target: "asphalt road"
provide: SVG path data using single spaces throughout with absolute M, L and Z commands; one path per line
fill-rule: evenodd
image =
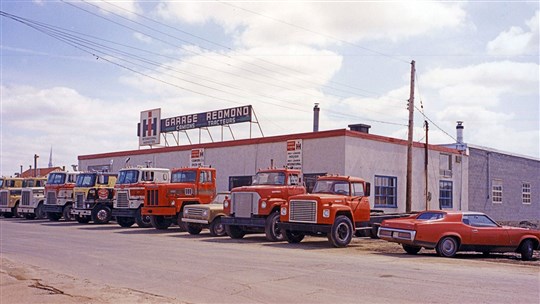
M 196 303 L 474 303 L 540 303 L 540 267 L 532 265 L 495 263 L 477 259 L 447 259 L 429 255 L 411 256 L 400 253 L 392 254 L 358 250 L 366 240 L 356 238 L 350 247 L 341 249 L 331 248 L 326 239 L 311 237 L 299 244 L 275 243 L 266 242 L 262 235 L 251 235 L 241 240 L 210 237 L 205 230 L 198 236 L 192 236 L 175 228 L 163 232 L 154 229 L 122 228 L 116 224 L 100 225 L 83 225 L 71 222 L 30 221 L 21 219 L 0 219 L 0 252 L 5 258 L 99 284 L 141 292 L 181 302 Z

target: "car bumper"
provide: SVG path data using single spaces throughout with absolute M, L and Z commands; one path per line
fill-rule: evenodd
M 380 227 L 378 230 L 378 237 L 386 240 L 399 241 L 403 241 L 414 242 L 416 234 L 416 231 L 412 230 L 399 229 L 393 228 Z
M 207 225 L 209 224 L 208 220 L 200 219 L 184 218 L 182 218 L 182 220 L 183 222 L 199 224 Z
M 278 222 L 277 224 L 278 228 L 286 230 L 293 231 L 311 233 L 327 233 L 331 232 L 331 225 L 316 224 L 306 223 L 302 223 L 282 222 Z

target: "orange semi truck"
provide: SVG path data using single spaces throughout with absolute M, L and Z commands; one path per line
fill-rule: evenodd
M 170 183 L 145 185 L 145 196 L 144 205 L 141 212 L 143 216 L 150 215 L 150 221 L 153 227 L 160 230 L 168 229 L 173 223 L 179 225 L 181 229 L 186 230 L 186 225 L 182 222 L 183 210 L 185 205 L 202 204 L 207 204 L 211 202 L 216 195 L 216 172 L 215 168 L 198 167 L 196 168 L 189 168 L 173 169 L 171 174 Z
M 328 175 L 317 178 L 312 194 L 298 195 L 289 198 L 288 202 L 281 207 L 279 227 L 288 243 L 299 243 L 306 235 L 327 236 L 330 243 L 335 247 L 345 247 L 351 242 L 352 238 L 357 232 L 366 231 L 375 236 L 380 223 L 385 219 L 407 216 L 411 214 L 383 214 L 379 211 L 371 210 L 369 202 L 370 188 L 370 183 L 360 178 L 348 176 Z
M 222 223 L 226 228 L 227 233 L 231 238 L 236 239 L 242 238 L 247 232 L 265 232 L 267 240 L 274 241 L 283 241 L 284 237 L 276 224 L 279 220 L 280 207 L 285 203 L 290 196 L 302 194 L 306 194 L 306 189 L 301 182 L 301 171 L 284 168 L 272 168 L 270 169 L 260 170 L 255 176 L 251 186 L 245 186 L 232 189 L 230 200 L 224 201 L 224 209 L 226 216 L 221 219 Z

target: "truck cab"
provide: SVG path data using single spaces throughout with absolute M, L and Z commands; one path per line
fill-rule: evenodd
M 232 189 L 230 199 L 224 202 L 224 211 L 227 216 L 223 217 L 221 221 L 225 227 L 228 235 L 232 238 L 239 239 L 249 232 L 264 232 L 268 241 L 279 241 L 284 240 L 281 230 L 277 228 L 276 224 L 279 220 L 280 207 L 285 203 L 289 197 L 306 193 L 306 189 L 302 184 L 300 171 L 286 168 L 271 168 L 263 170 L 259 170 L 254 177 L 251 185 Z
M 2 187 L 0 191 L 0 212 L 5 218 L 20 217 L 20 215 L 17 210 L 19 205 L 22 191 L 22 187 L 26 187 L 27 181 L 23 178 L 4 178 L 2 183 Z
M 357 228 L 364 227 L 370 222 L 371 211 L 369 202 L 370 184 L 360 178 L 348 176 L 328 175 L 317 178 L 312 194 L 304 194 L 290 197 L 287 203 L 281 207 L 279 227 L 289 243 L 299 243 L 306 235 L 327 236 L 330 243 L 335 247 L 344 247 L 349 244 Z
M 186 225 L 182 222 L 183 210 L 186 205 L 203 204 L 207 204 L 211 202 L 216 195 L 216 171 L 214 168 L 199 167 L 195 168 L 189 168 L 173 169 L 171 175 L 170 183 L 145 185 L 145 198 L 144 205 L 142 209 L 142 216 L 149 215 L 153 227 L 160 230 L 166 229 L 174 223 L 179 225 L 181 229 L 186 230 Z
M 97 224 L 103 224 L 107 223 L 111 220 L 114 194 L 114 186 L 118 175 L 110 173 L 104 173 L 93 172 L 89 173 L 79 173 L 73 192 L 75 199 L 74 207 L 71 212 L 79 223 L 88 223 L 90 220 Z
M 20 203 L 17 210 L 19 214 L 23 216 L 27 219 L 41 219 L 46 217 L 46 214 L 43 210 L 45 199 L 45 186 L 47 179 L 45 178 L 36 178 L 27 180 L 26 187 L 22 189 Z
M 115 193 L 112 214 L 116 219 L 118 224 L 123 227 L 131 227 L 135 222 L 141 228 L 147 228 L 152 227 L 149 215 L 143 216 L 141 210 L 144 204 L 145 190 L 145 185 L 170 183 L 171 170 L 163 168 L 148 168 L 136 167 L 134 168 L 124 168 L 119 171 L 118 178 L 115 187 Z
M 46 198 L 43 210 L 50 221 L 57 221 L 63 217 L 65 221 L 71 221 L 75 219 L 71 212 L 74 202 L 74 196 L 73 191 L 79 172 L 54 171 L 54 172 L 49 173 L 46 185 L 45 186 L 45 192 Z

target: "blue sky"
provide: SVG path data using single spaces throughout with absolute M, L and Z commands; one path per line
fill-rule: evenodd
M 405 139 L 408 114 L 406 108 L 409 91 L 410 60 L 415 60 L 417 71 L 416 104 L 435 125 L 430 128 L 430 143 L 454 143 L 456 120 L 465 121 L 465 142 L 539 158 L 539 5 L 538 1 L 486 2 L 463 1 L 455 2 L 407 1 L 377 2 L 347 1 L 251 1 L 245 2 L 177 1 L 16 1 L 2 0 L 1 5 L 1 137 L 0 174 L 9 176 L 33 163 L 34 152 L 40 155 L 39 164 L 45 166 L 52 145 L 54 165 L 69 166 L 77 162 L 77 155 L 137 149 L 136 125 L 142 110 L 161 108 L 163 118 L 249 104 L 253 106 L 266 136 L 310 131 L 312 126 L 312 106 L 317 101 L 321 108 L 320 130 L 341 129 L 352 123 L 371 124 L 371 133 Z M 415 113 L 415 141 L 423 141 L 423 116 L 418 109 Z M 246 138 L 250 129 L 248 125 L 232 125 L 236 138 Z M 71 45 L 38 31 L 32 25 L 64 40 L 71 34 Z M 220 128 L 211 129 L 214 138 L 220 138 Z M 189 137 L 198 142 L 198 131 L 192 130 Z M 13 19 L 25 18 L 26 25 Z M 112 53 L 112 48 L 123 53 Z

